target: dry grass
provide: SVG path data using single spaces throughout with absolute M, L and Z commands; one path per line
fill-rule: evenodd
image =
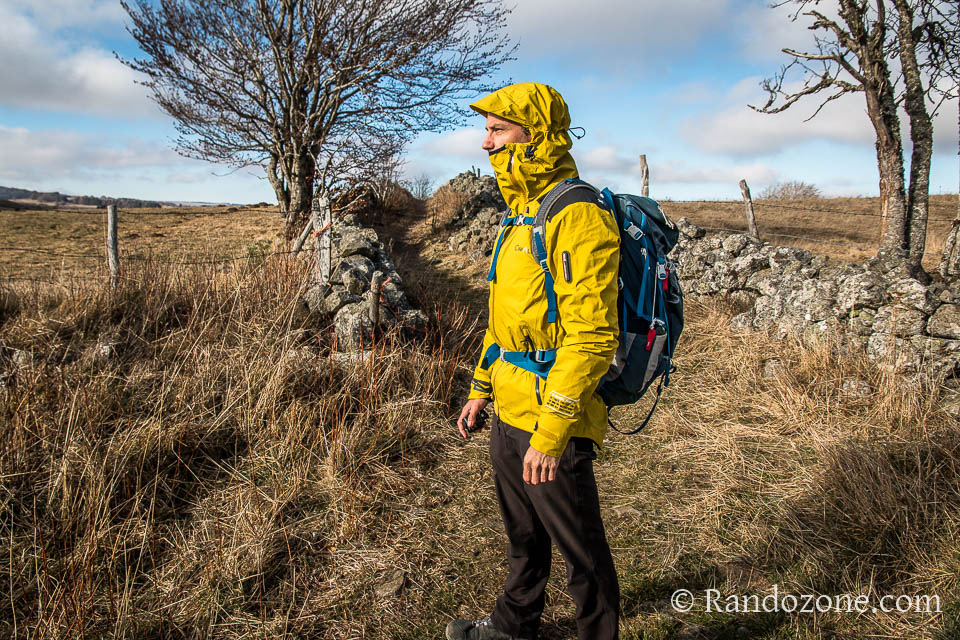
M 186 207 L 163 209 L 133 209 L 120 211 L 118 225 L 121 259 L 137 260 L 153 256 L 165 259 L 199 260 L 245 255 L 249 247 L 268 247 L 276 236 L 280 218 L 275 207 L 262 208 L 253 205 L 244 207 Z M 6 231 L 0 252 L 0 276 L 29 277 L 47 277 L 54 268 L 66 275 L 94 273 L 104 264 L 106 216 L 104 210 L 88 209 L 20 211 L 0 208 L 0 226 Z M 74 257 L 89 254 L 97 256 L 90 258 Z
M 119 290 L 59 275 L 55 285 L 0 284 L 0 559 L 0 635 L 21 638 L 439 638 L 447 619 L 489 611 L 504 578 L 503 535 L 493 496 L 485 435 L 460 442 L 451 422 L 465 396 L 482 325 L 484 265 L 430 254 L 432 238 L 405 218 L 384 226 L 411 293 L 433 318 L 425 336 L 382 335 L 369 359 L 346 363 L 331 350 L 329 325 L 305 314 L 296 299 L 310 264 L 280 257 L 240 261 L 232 268 L 131 262 Z M 622 584 L 625 638 L 817 638 L 953 638 L 960 614 L 960 431 L 939 390 L 917 386 L 849 353 L 726 330 L 732 312 L 719 303 L 689 302 L 677 372 L 650 427 L 637 437 L 610 436 L 597 467 L 605 518 Z M 937 594 L 944 614 L 677 614 L 667 600 L 673 589 L 717 587 L 724 594 L 765 593 L 775 583 L 786 593 Z M 549 585 L 543 635 L 549 640 L 574 637 L 573 610 L 559 566 Z M 645 414 L 644 406 L 616 410 L 614 420 L 625 427 Z M 853 377 L 870 383 L 866 397 L 845 394 L 842 382 Z M 763 378 L 764 364 L 775 357 L 783 366 L 778 376 Z M 226 228 L 221 242 L 247 246 Z
M 379 573 L 401 567 L 395 546 L 418 536 L 410 527 L 413 503 L 441 499 L 443 490 L 420 494 L 443 448 L 441 424 L 451 411 L 454 390 L 464 382 L 459 363 L 477 346 L 464 312 L 448 307 L 425 337 L 383 336 L 366 361 L 341 363 L 329 346 L 329 328 L 307 317 L 296 300 L 299 285 L 309 274 L 309 265 L 269 259 L 264 265 L 223 274 L 209 267 L 187 268 L 145 264 L 115 291 L 100 287 L 7 290 L 19 308 L 7 314 L 1 333 L 5 375 L 0 417 L 5 425 L 0 451 L 4 559 L 0 590 L 5 595 L 4 635 L 56 637 L 99 636 L 150 637 L 276 635 L 348 638 L 372 620 L 342 621 L 360 606 L 372 604 L 370 585 Z M 31 354 L 31 362 L 11 369 L 13 351 Z M 98 358 L 98 345 L 110 345 L 114 357 Z
M 692 322 L 682 338 L 678 369 L 653 428 L 634 439 L 612 438 L 601 480 L 612 503 L 638 509 L 632 531 L 618 519 L 613 527 L 629 610 L 649 633 L 677 628 L 675 622 L 656 615 L 673 588 L 717 588 L 724 594 L 766 593 L 776 583 L 781 593 L 844 594 L 937 594 L 956 617 L 960 558 L 955 537 L 960 525 L 960 427 L 945 410 L 938 389 L 922 389 L 854 355 L 840 355 L 830 343 L 811 348 L 759 334 L 733 335 L 724 328 L 732 312 L 719 305 L 692 304 L 686 313 Z M 711 615 L 692 619 L 722 632 L 744 625 L 759 637 L 808 638 L 833 637 L 928 637 L 949 616 L 832 614 L 815 620 L 810 615 L 752 617 Z M 842 381 L 854 378 L 869 382 L 873 392 L 863 397 L 845 394 Z M 763 378 L 764 363 L 773 358 L 784 363 L 780 375 Z M 614 418 L 628 424 L 646 414 L 631 407 Z
M 466 194 L 452 189 L 446 184 L 437 189 L 427 201 L 426 205 L 430 230 L 435 231 L 445 228 L 453 219 L 457 212 L 461 208 L 468 198 Z

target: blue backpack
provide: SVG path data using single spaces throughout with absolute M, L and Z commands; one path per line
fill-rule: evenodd
M 494 278 L 497 256 L 507 226 L 531 224 L 534 256 L 544 272 L 549 322 L 557 321 L 557 307 L 553 276 L 548 266 L 545 230 L 546 222 L 565 207 L 578 202 L 588 202 L 614 213 L 621 236 L 620 250 L 618 310 L 620 329 L 619 345 L 609 370 L 600 381 L 597 391 L 608 407 L 635 403 L 658 380 L 657 397 L 644 422 L 628 434 L 637 433 L 647 425 L 673 370 L 672 359 L 676 344 L 683 327 L 683 296 L 673 263 L 665 258 L 676 244 L 680 232 L 653 199 L 627 194 L 613 194 L 608 188 L 599 193 L 592 185 L 578 179 L 567 179 L 556 186 L 543 198 L 536 217 L 505 216 L 494 254 L 488 281 Z M 494 343 L 483 356 L 482 365 L 487 369 L 497 357 L 530 371 L 545 379 L 555 359 L 555 349 L 526 352 L 504 352 Z

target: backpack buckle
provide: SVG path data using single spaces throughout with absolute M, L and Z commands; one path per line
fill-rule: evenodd
M 548 361 L 548 352 L 545 350 L 538 350 L 530 352 L 531 359 L 535 362 L 542 363 Z

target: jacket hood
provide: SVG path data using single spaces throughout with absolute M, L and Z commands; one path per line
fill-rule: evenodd
M 531 141 L 526 143 L 509 143 L 489 153 L 502 195 L 512 210 L 517 211 L 539 198 L 554 184 L 562 180 L 578 176 L 576 165 L 569 152 L 572 142 L 569 134 L 570 118 L 567 105 L 559 93 L 551 87 L 540 83 L 521 83 L 505 87 L 471 104 L 470 107 L 482 115 L 492 114 L 523 126 L 530 132 Z

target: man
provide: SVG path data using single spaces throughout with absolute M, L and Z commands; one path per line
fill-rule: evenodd
M 576 189 L 582 196 L 554 209 L 545 226 L 548 274 L 533 256 L 530 225 L 543 199 L 557 183 L 579 176 L 570 149 L 568 108 L 554 88 L 536 82 L 506 86 L 470 106 L 486 118 L 486 134 L 481 147 L 487 151 L 513 222 L 502 227 L 490 272 L 489 321 L 469 397 L 457 423 L 464 438 L 480 423 L 477 416 L 492 399 L 495 407 L 490 446 L 496 492 L 508 539 L 509 576 L 489 618 L 451 621 L 446 630 L 447 640 L 501 640 L 537 638 L 550 568 L 552 540 L 565 559 L 569 590 L 575 601 L 578 633 L 581 640 L 605 640 L 618 637 L 619 589 L 602 522 L 593 470 L 594 446 L 601 444 L 607 426 L 607 409 L 595 390 L 617 348 L 617 290 L 619 235 L 614 218 L 587 189 Z

